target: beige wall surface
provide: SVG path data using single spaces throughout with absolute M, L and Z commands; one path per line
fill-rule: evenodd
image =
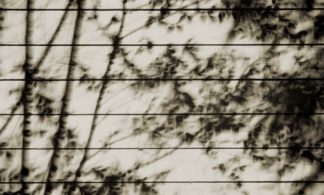
M 277 0 L 94 0 L 0 0 L 0 194 L 38 194 L 161 195 L 229 195 L 295 195 L 299 194 L 324 195 L 324 152 L 324 2 L 320 0 Z

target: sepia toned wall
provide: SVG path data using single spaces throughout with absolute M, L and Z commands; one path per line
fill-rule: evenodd
M 324 194 L 323 181 L 324 79 L 324 22 L 324 2 L 303 0 L 294 1 L 284 0 L 277 1 L 209 0 L 96 0 L 0 0 L 0 194 L 107 194 L 111 195 L 128 194 L 194 195 L 199 194 L 270 194 L 286 195 L 302 194 L 319 195 Z

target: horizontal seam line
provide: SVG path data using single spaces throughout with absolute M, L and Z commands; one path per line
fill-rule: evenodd
M 118 44 L 118 46 L 130 46 L 128 47 L 135 46 L 147 46 L 151 47 L 158 46 L 164 46 L 162 47 L 169 46 L 323 46 L 324 44 L 324 43 L 284 43 L 280 44 L 266 43 L 261 44 L 256 43 L 244 44 L 238 44 L 234 43 L 230 44 L 223 43 L 215 44 L 204 44 L 200 43 L 194 44 L 178 44 L 174 43 L 176 44 Z M 99 46 L 97 47 L 104 46 L 117 46 L 114 44 L 0 44 L 0 46 L 49 46 L 58 47 L 63 46 L 61 47 L 68 46 L 92 47 Z
M 127 115 L 175 115 L 223 115 L 324 115 L 324 113 L 320 112 L 316 113 L 95 113 L 97 114 L 91 113 L 49 113 L 45 114 L 39 113 L 0 113 L 0 115 L 7 116 L 15 115 L 19 116 L 32 115 L 38 115 L 42 116 L 46 115 L 49 116 L 68 115 L 82 116 L 103 115 L 103 116 L 108 115 L 124 116 Z
M 44 182 L 38 181 L 25 181 L 22 183 L 73 183 L 71 184 L 78 183 L 324 183 L 324 181 L 300 180 L 294 180 L 288 181 L 290 180 L 282 181 L 276 181 L 272 180 L 266 181 L 256 181 L 248 180 L 250 181 L 245 180 L 247 181 L 48 181 Z M 12 181 L 10 182 L 0 182 L 0 184 L 19 184 L 23 182 L 16 182 Z
M 209 147 L 211 148 L 205 147 L 184 147 L 180 148 L 172 147 L 164 147 L 158 148 L 160 147 L 152 148 L 132 147 L 125 148 L 121 147 L 117 148 L 0 148 L 0 150 L 169 150 L 173 149 L 182 150 L 255 150 L 253 149 L 262 150 L 275 150 L 280 149 L 295 150 L 302 149 L 313 149 L 315 150 L 320 149 L 324 149 L 324 147 Z
M 173 78 L 175 79 L 169 78 L 128 78 L 121 79 L 117 78 L 116 79 L 112 78 L 102 79 L 103 78 L 83 79 L 41 79 L 43 78 L 37 79 L 25 79 L 11 78 L 13 79 L 7 78 L 9 79 L 0 79 L 0 81 L 40 81 L 44 82 L 49 81 L 47 82 L 56 81 L 301 81 L 306 80 L 315 81 L 317 80 L 324 81 L 324 78 Z
M 29 9 L 21 8 L 1 8 L 0 11 L 80 11 L 131 11 L 162 11 L 160 10 L 167 11 L 283 11 L 287 10 L 294 11 L 301 11 L 324 10 L 324 8 L 320 7 L 308 8 L 166 8 L 160 7 L 162 8 L 144 8 L 140 9 L 136 8 L 128 8 L 124 9 L 120 8 L 97 8 L 99 9 L 93 8 L 89 8 L 73 9 L 51 8 L 45 9 L 47 8 L 33 8 Z

